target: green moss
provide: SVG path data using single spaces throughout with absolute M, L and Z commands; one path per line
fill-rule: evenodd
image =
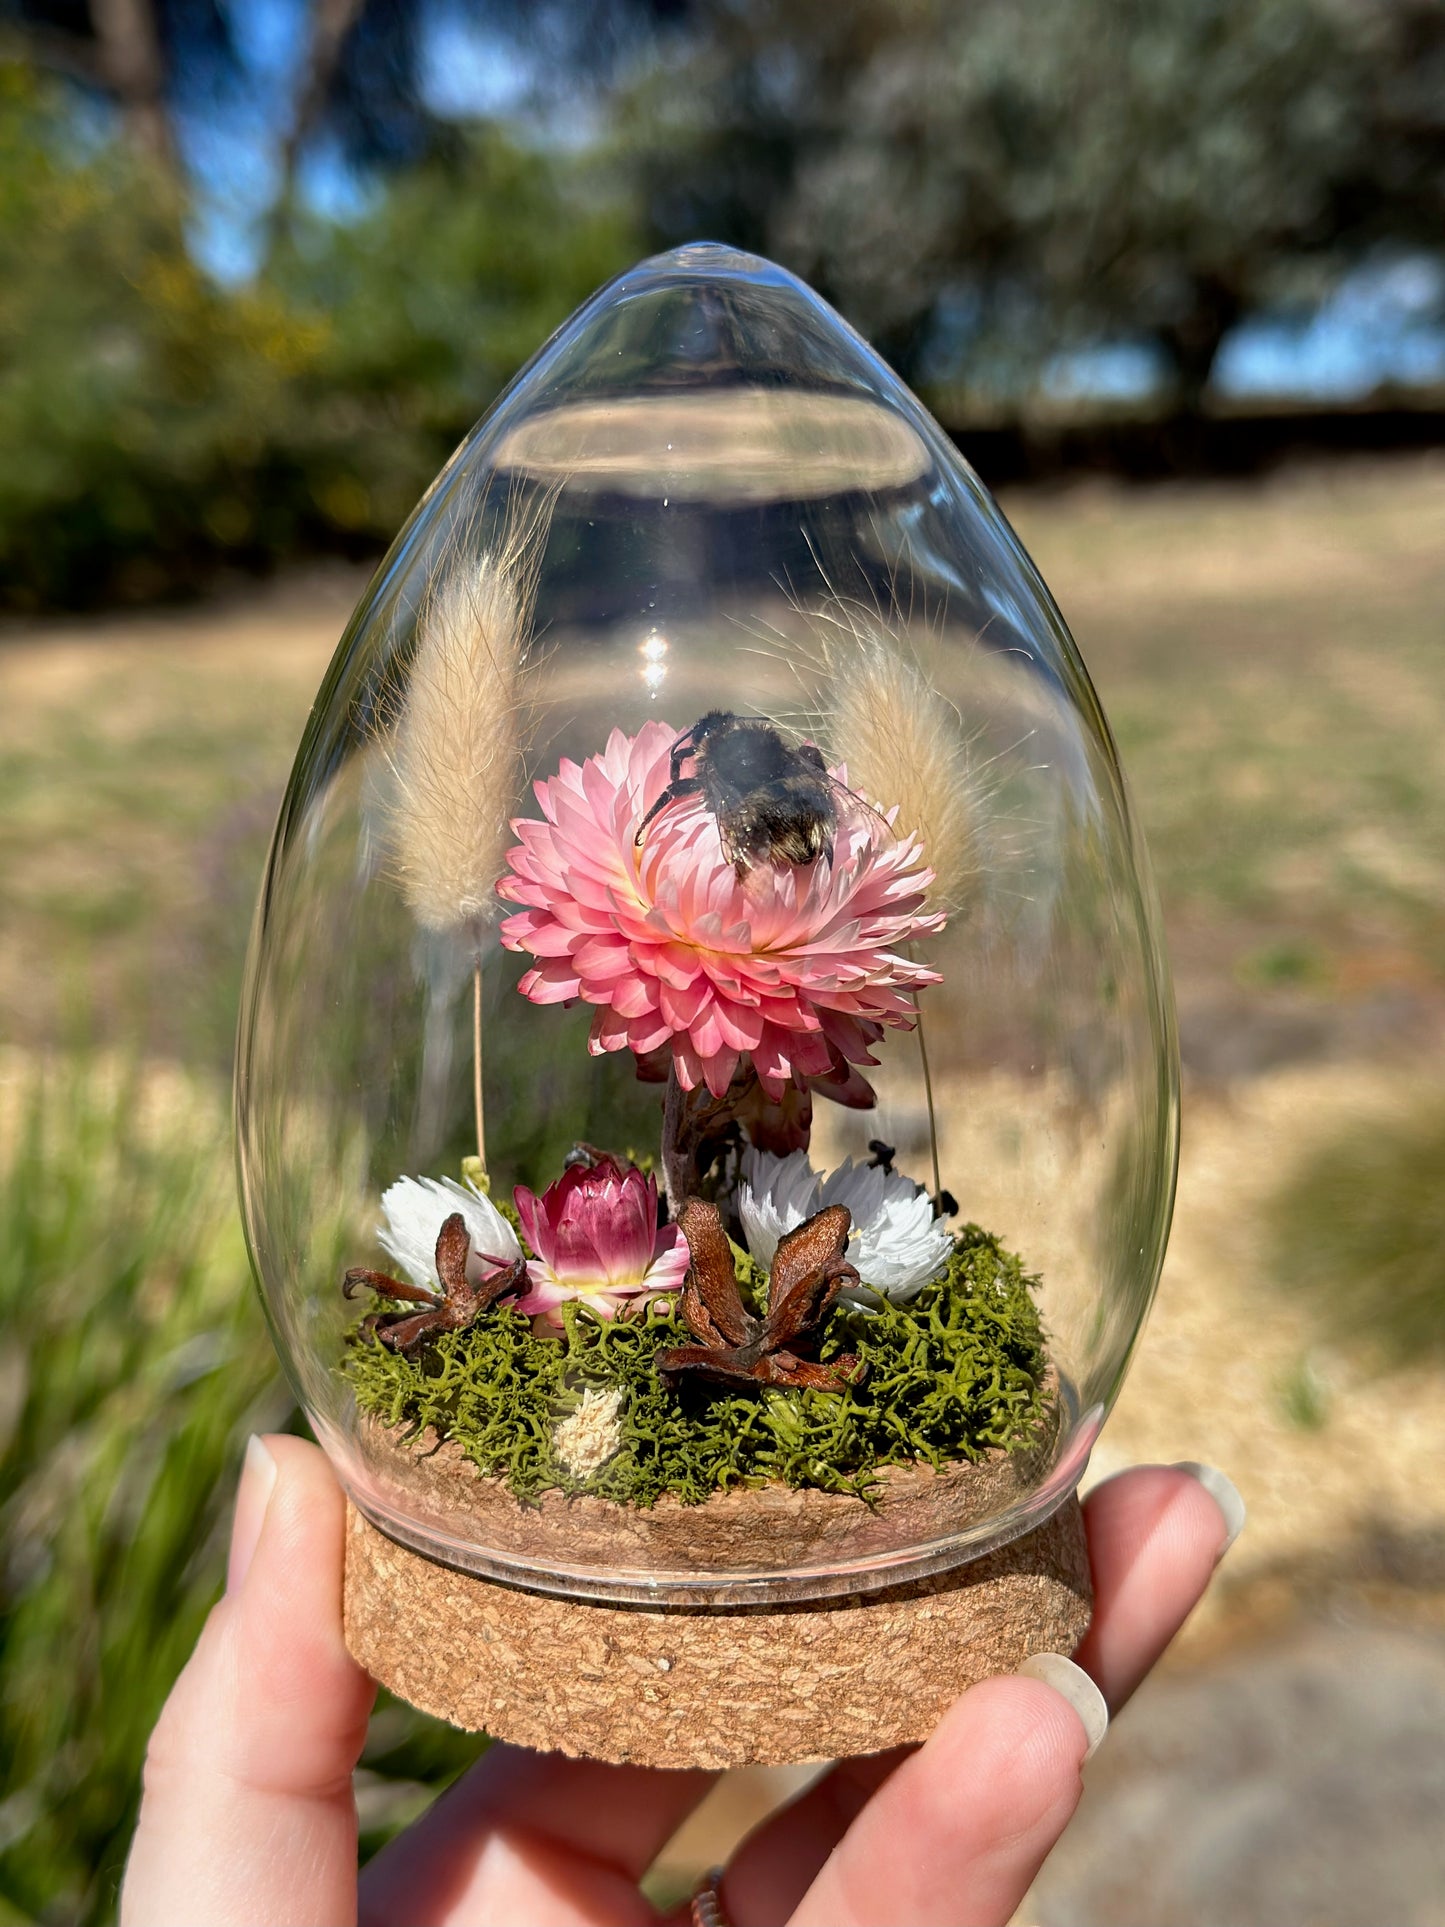
M 888 1464 L 975 1460 L 991 1447 L 1015 1448 L 1035 1440 L 1047 1408 L 1043 1336 L 1029 1276 L 997 1240 L 970 1225 L 960 1235 L 946 1275 L 907 1305 L 885 1304 L 873 1314 L 842 1309 L 831 1321 L 822 1357 L 853 1351 L 868 1365 L 862 1380 L 838 1393 L 781 1388 L 742 1394 L 699 1383 L 665 1386 L 654 1368 L 656 1353 L 687 1338 L 675 1303 L 655 1304 L 644 1317 L 603 1324 L 568 1306 L 564 1342 L 535 1335 L 526 1319 L 503 1309 L 468 1331 L 441 1335 L 411 1359 L 355 1337 L 344 1364 L 360 1407 L 389 1426 L 430 1427 L 456 1441 L 484 1474 L 505 1478 L 524 1501 L 554 1487 L 647 1507 L 668 1492 L 696 1504 L 727 1488 L 775 1481 L 867 1496 L 877 1469 Z M 552 1433 L 589 1387 L 622 1388 L 622 1448 L 585 1483 L 570 1476 L 553 1456 Z M 756 1296 L 766 1277 L 746 1254 L 737 1254 L 744 1296 Z

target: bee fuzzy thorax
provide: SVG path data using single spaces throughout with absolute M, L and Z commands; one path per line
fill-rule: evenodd
M 820 751 L 813 744 L 790 745 L 769 721 L 713 710 L 677 737 L 670 758 L 670 782 L 640 823 L 636 839 L 640 846 L 652 821 L 673 803 L 698 795 L 716 819 L 725 853 L 739 874 L 761 862 L 806 865 L 830 855 L 837 821 L 833 782 Z

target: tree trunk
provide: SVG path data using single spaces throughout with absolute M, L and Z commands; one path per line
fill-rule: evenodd
M 175 167 L 175 149 L 165 101 L 165 66 L 153 0 L 91 0 L 90 16 L 97 43 L 103 82 L 120 106 L 127 130 L 140 147 L 173 172 Z
M 1240 316 L 1242 305 L 1235 286 L 1212 278 L 1197 282 L 1193 289 L 1193 302 L 1190 310 L 1160 331 L 1160 339 L 1172 363 L 1176 385 L 1177 404 L 1182 415 L 1198 416 L 1202 410 L 1204 394 L 1221 343 Z
M 291 200 L 297 163 L 306 140 L 322 118 L 346 38 L 361 11 L 363 0 L 316 0 L 306 64 L 297 96 L 296 108 L 282 152 L 282 181 L 276 204 L 277 212 L 284 210 Z

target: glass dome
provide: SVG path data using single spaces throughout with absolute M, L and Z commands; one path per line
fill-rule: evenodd
M 348 627 L 316 699 L 281 810 L 253 931 L 237 1053 L 238 1158 L 244 1217 L 269 1321 L 299 1398 L 358 1508 L 394 1539 L 459 1568 L 582 1597 L 719 1603 L 851 1593 L 956 1564 L 1038 1525 L 1071 1494 L 1128 1363 L 1158 1278 L 1171 1209 L 1177 1135 L 1177 1051 L 1152 883 L 1107 722 L 1059 611 L 993 501 L 919 402 L 815 293 L 766 261 L 701 244 L 647 261 L 600 292 L 540 351 L 456 455 L 391 549 Z

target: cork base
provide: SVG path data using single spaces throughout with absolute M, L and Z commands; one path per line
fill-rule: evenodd
M 1072 1498 L 1045 1525 L 993 1553 L 955 1570 L 871 1593 L 797 1604 L 721 1609 L 610 1606 L 535 1593 L 444 1567 L 394 1542 L 349 1508 L 344 1621 L 349 1649 L 379 1681 L 408 1702 L 453 1724 L 541 1750 L 662 1768 L 787 1764 L 872 1752 L 925 1739 L 949 1704 L 968 1684 L 1011 1671 L 1035 1651 L 1073 1652 L 1090 1622 L 1091 1589 L 1081 1513 Z

